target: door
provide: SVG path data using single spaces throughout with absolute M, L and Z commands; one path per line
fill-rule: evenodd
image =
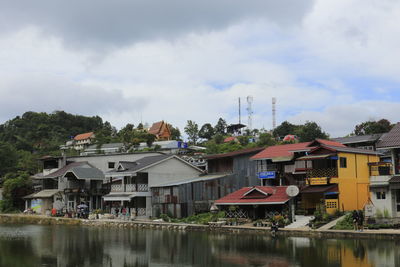
M 396 200 L 395 205 L 396 217 L 400 217 L 400 189 L 396 189 L 395 192 Z

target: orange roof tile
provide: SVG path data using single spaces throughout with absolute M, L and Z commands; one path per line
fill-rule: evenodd
M 79 134 L 74 137 L 74 140 L 78 141 L 80 140 L 84 140 L 89 138 L 93 136 L 94 134 L 93 132 L 89 132 L 87 133 Z
M 158 121 L 160 122 L 153 123 L 153 124 L 150 128 L 148 132 L 155 135 L 159 134 L 161 130 L 164 123 L 164 121 Z

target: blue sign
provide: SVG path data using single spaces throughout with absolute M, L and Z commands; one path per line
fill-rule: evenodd
M 264 172 L 259 172 L 258 174 L 258 178 L 261 179 L 275 179 L 276 177 L 276 172 L 274 171 L 266 171 Z

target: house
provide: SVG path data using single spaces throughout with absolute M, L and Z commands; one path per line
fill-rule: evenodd
M 181 181 L 173 182 L 169 182 L 152 187 L 154 216 L 158 216 L 162 213 L 168 213 L 172 216 L 177 217 L 184 217 L 203 212 L 208 212 L 214 201 L 245 186 L 251 186 L 258 185 L 260 181 L 256 178 L 255 169 L 255 163 L 249 160 L 250 157 L 264 149 L 262 148 L 251 148 L 222 154 L 208 155 L 203 157 L 207 162 L 207 174 L 199 176 L 197 175 Z
M 125 207 L 130 214 L 136 214 L 136 216 L 145 218 L 153 216 L 152 195 L 150 188 L 155 187 L 168 182 L 176 182 L 186 180 L 193 177 L 198 177 L 203 171 L 174 155 L 160 155 L 144 157 L 135 161 L 120 161 L 116 164 L 114 169 L 106 172 L 106 177 L 110 185 L 110 193 L 102 197 L 106 204 L 108 209 L 112 211 L 116 208 Z
M 345 210 L 363 209 L 368 202 L 369 198 L 369 163 L 379 162 L 379 158 L 378 153 L 370 150 L 353 148 L 347 147 L 343 144 L 327 140 L 317 139 L 313 141 L 295 144 L 281 145 L 269 147 L 251 158 L 256 161 L 258 177 L 263 180 L 262 185 L 297 185 L 300 189 L 301 194 L 297 199 L 298 208 L 304 209 L 311 214 L 322 201 L 328 212 L 333 213 L 336 209 Z
M 160 122 L 153 123 L 153 125 L 149 128 L 148 132 L 156 136 L 156 140 L 160 141 L 165 140 L 170 140 L 171 138 L 171 132 L 169 127 L 167 123 L 163 121 L 158 121 Z
M 369 208 L 370 214 L 371 216 L 385 213 L 391 217 L 400 217 L 400 137 L 400 123 L 397 123 L 394 127 L 377 142 L 376 147 L 378 151 L 389 151 L 390 157 L 389 161 L 381 161 L 374 164 L 370 164 L 370 190 L 371 204 Z
M 73 140 L 74 140 L 74 149 L 77 150 L 81 151 L 88 146 L 93 143 L 93 141 L 95 138 L 95 134 L 92 132 L 87 132 L 89 133 L 84 133 L 76 135 Z
M 90 164 L 86 162 L 66 162 L 65 166 L 58 168 L 59 158 L 46 157 L 42 159 L 44 167 L 43 172 L 37 174 L 32 177 L 36 182 L 37 188 L 39 191 L 24 197 L 26 204 L 26 208 L 38 209 L 38 212 L 43 214 L 54 207 L 57 209 L 64 210 L 74 211 L 79 204 L 83 203 L 89 206 L 89 210 L 102 208 L 101 197 L 104 193 L 103 183 L 104 175 L 101 171 Z
M 251 187 L 244 187 L 215 201 L 215 204 L 222 210 L 227 211 L 227 217 L 239 217 L 257 219 L 262 219 L 268 216 L 269 213 L 274 212 L 282 212 L 289 209 L 288 203 L 291 198 L 287 195 L 286 190 L 288 186 L 255 186 Z M 235 207 L 235 209 L 231 211 L 230 207 Z

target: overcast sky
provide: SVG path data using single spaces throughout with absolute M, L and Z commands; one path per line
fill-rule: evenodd
M 400 0 L 260 0 L 248 1 L 238 0 L 198 1 L 182 0 L 156 1 L 152 0 L 18 1 L 0 1 L 0 124 L 27 111 L 52 112 L 56 110 L 64 110 L 73 114 L 98 115 L 118 128 L 130 123 L 137 125 L 141 120 L 150 123 L 164 119 L 183 130 L 187 120 L 195 120 L 200 126 L 206 122 L 216 123 L 219 117 L 225 118 L 229 124 L 238 122 L 238 97 L 242 97 L 242 122 L 247 123 L 246 96 L 253 96 L 253 127 L 270 129 L 272 125 L 271 110 L 271 97 L 277 97 L 277 123 L 287 120 L 293 123 L 303 123 L 307 120 L 316 121 L 332 137 L 342 136 L 351 132 L 356 124 L 367 120 L 385 118 L 393 122 L 399 121 L 400 102 Z

